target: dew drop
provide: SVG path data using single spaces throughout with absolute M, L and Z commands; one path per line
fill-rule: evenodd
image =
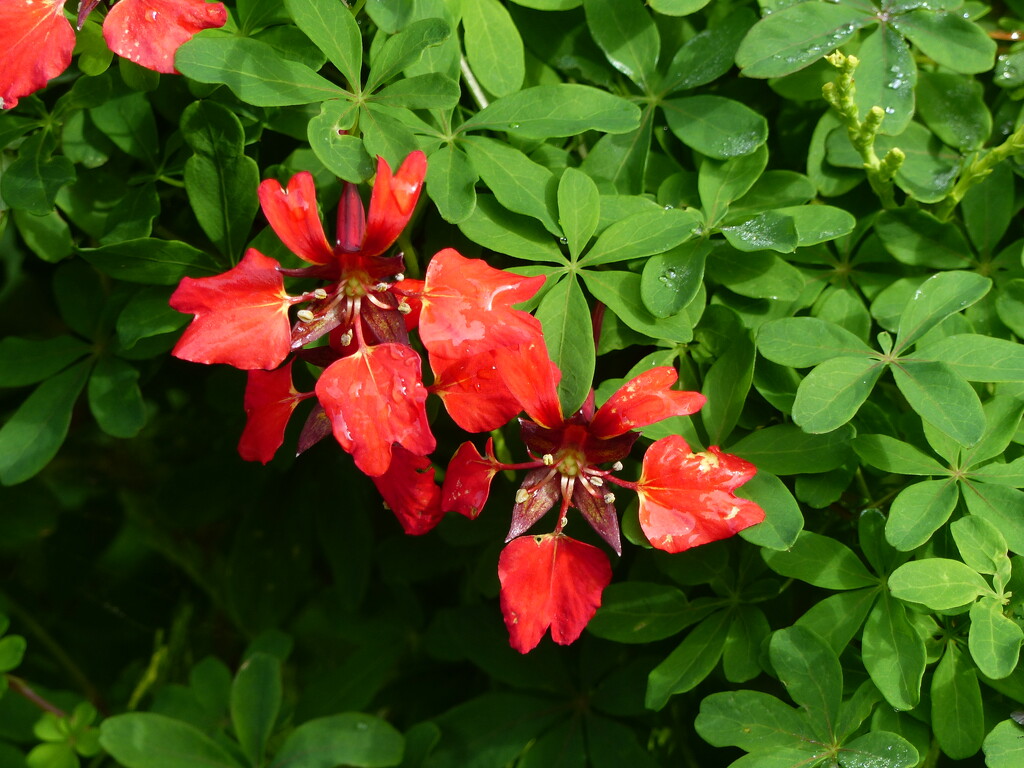
M 568 245 L 568 241 L 567 237 L 563 237 L 565 236 L 559 238 L 559 242 L 564 245 Z

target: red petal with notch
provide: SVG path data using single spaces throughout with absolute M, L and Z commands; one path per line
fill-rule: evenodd
M 284 244 L 293 252 L 307 262 L 321 265 L 334 262 L 334 255 L 325 234 L 317 206 L 315 186 L 312 175 L 304 170 L 291 178 L 286 189 L 273 179 L 264 180 L 257 190 L 262 209 L 272 228 Z
M 452 248 L 441 250 L 432 258 L 426 272 L 419 328 L 421 338 L 428 351 L 448 359 L 478 354 L 504 346 L 513 346 L 541 339 L 541 323 L 526 312 L 512 309 L 512 305 L 526 301 L 534 295 L 544 282 L 544 276 L 523 277 L 492 268 L 482 260 L 465 258 Z
M 501 585 L 500 601 L 512 647 L 525 654 L 536 646 L 549 626 L 554 642 L 565 645 L 575 642 L 600 605 L 603 590 L 611 580 L 611 568 L 605 555 L 597 548 L 560 534 L 516 538 L 504 548 L 499 559 L 498 572 Z
M 364 347 L 352 355 L 336 361 L 323 372 L 316 384 L 316 393 L 331 421 L 334 435 L 343 449 L 352 454 L 358 468 L 371 477 L 383 476 L 392 461 L 392 445 L 397 443 L 416 455 L 425 456 L 435 449 L 435 441 L 429 427 L 424 406 L 428 391 L 421 382 L 420 356 L 410 347 L 397 344 L 381 344 L 373 347 Z
M 441 496 L 443 509 L 457 512 L 471 519 L 475 519 L 480 513 L 488 498 L 490 484 L 497 470 L 490 461 L 481 456 L 471 442 L 465 442 L 458 449 L 449 464 L 442 488 Z M 493 440 L 488 440 L 489 451 Z
M 469 433 L 488 432 L 504 425 L 521 411 L 520 404 L 505 385 L 496 367 L 493 353 L 449 361 L 431 356 L 430 361 L 436 377 L 430 391 L 441 397 L 448 413 L 458 426 Z
M 669 417 L 690 415 L 698 411 L 706 401 L 705 395 L 698 393 L 670 389 L 678 379 L 677 371 L 667 366 L 654 368 L 639 375 L 618 389 L 597 412 L 591 424 L 591 433 L 598 438 L 615 437 L 633 429 L 651 425 Z
M 48 81 L 58 76 L 70 65 L 75 41 L 74 29 L 63 14 L 64 0 L 3 0 L 0 4 L 0 107 L 7 109 L 15 106 L 20 98 L 43 88 Z
M 379 492 L 396 516 L 406 534 L 421 535 L 431 531 L 440 521 L 444 514 L 441 509 L 441 490 L 434 481 L 435 470 L 427 457 L 413 454 L 399 446 L 394 446 L 389 468 L 383 475 L 371 478 Z
M 723 453 L 713 446 L 707 452 L 693 453 L 682 436 L 671 436 L 655 442 L 646 453 L 638 489 L 640 504 L 639 518 L 641 527 L 654 547 L 673 553 L 729 537 L 764 520 L 764 512 L 756 503 L 735 496 L 731 491 L 752 478 L 757 471 L 753 465 L 733 455 Z
M 378 156 L 377 173 L 373 188 L 366 225 L 365 237 L 360 250 L 366 256 L 375 256 L 381 254 L 391 246 L 405 227 L 411 217 L 420 194 L 426 171 L 426 155 L 418 150 L 408 155 L 394 175 L 386 161 Z
M 113 52 L 146 68 L 164 73 L 177 74 L 174 64 L 174 57 L 178 48 L 203 29 L 222 27 L 227 19 L 226 9 L 222 3 L 208 3 L 203 0 L 120 0 L 111 8 L 103 22 L 103 34 L 108 46 Z
M 170 298 L 169 305 L 180 312 L 194 314 L 195 318 L 174 347 L 172 354 L 182 359 L 205 364 L 224 363 L 242 369 L 274 369 L 284 360 L 290 350 L 290 329 L 288 310 L 291 305 L 276 261 L 251 248 L 240 263 L 222 275 L 200 278 L 184 277 Z
M 293 387 L 291 371 L 293 362 L 289 360 L 286 364 L 272 371 L 255 370 L 248 373 L 244 402 L 247 419 L 238 447 L 240 456 L 246 461 L 258 461 L 265 464 L 271 460 L 283 442 L 287 424 L 298 403 L 313 393 L 300 393 Z

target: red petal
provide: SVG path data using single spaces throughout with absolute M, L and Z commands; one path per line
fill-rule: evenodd
M 506 538 L 507 542 L 525 533 L 562 498 L 561 477 L 552 467 L 541 466 L 528 472 L 519 489 L 526 492 L 525 500 L 521 502 L 517 501 L 513 508 L 509 533 Z
M 405 227 L 411 217 L 421 190 L 426 171 L 426 155 L 417 149 L 408 156 L 393 176 L 390 167 L 383 158 L 378 157 L 378 167 L 370 203 L 365 236 L 361 250 L 365 256 L 375 256 L 381 254 L 391 246 Z
M 44 87 L 48 81 L 62 73 L 70 64 L 75 43 L 75 35 L 72 27 L 63 14 L 64 0 L 3 0 L 0 4 L 0 108 L 13 108 L 19 99 Z
M 404 315 L 407 330 L 413 330 L 418 327 L 422 304 L 421 296 L 424 288 L 424 281 L 408 278 L 393 283 L 390 289 L 392 293 L 400 298 L 404 298 L 410 308 L 410 312 Z
M 512 309 L 512 305 L 530 299 L 544 282 L 544 276 L 522 277 L 492 268 L 480 259 L 467 259 L 451 248 L 440 251 L 432 258 L 426 272 L 419 329 L 421 339 L 430 352 L 449 359 L 478 354 L 505 346 L 514 346 L 541 339 L 541 323 L 526 312 Z
M 413 535 L 422 535 L 434 528 L 444 515 L 441 509 L 441 492 L 434 480 L 434 469 L 427 457 L 413 454 L 397 445 L 393 450 L 392 459 L 388 469 L 383 475 L 372 478 L 378 490 L 399 521 L 406 534 Z
M 224 274 L 202 278 L 185 277 L 169 299 L 170 306 L 180 312 L 194 314 L 195 318 L 176 345 L 171 354 L 182 359 L 206 364 L 223 363 L 242 369 L 275 369 L 288 354 L 290 345 L 290 327 L 287 313 L 291 304 L 276 261 L 251 248 L 240 263 Z
M 495 364 L 493 353 L 449 361 L 431 355 L 430 360 L 436 378 L 430 390 L 441 397 L 449 414 L 459 427 L 468 432 L 487 432 L 502 426 L 519 413 L 522 407 L 502 381 Z
M 515 349 L 501 348 L 495 351 L 495 362 L 500 377 L 521 406 L 539 426 L 551 429 L 561 428 L 564 421 L 556 388 L 561 374 L 550 360 L 542 339 Z
M 411 347 L 397 344 L 382 344 L 361 349 L 349 357 L 338 360 L 325 370 L 316 384 L 316 393 L 331 421 L 334 434 L 343 449 L 352 454 L 359 469 L 371 477 L 383 476 L 392 461 L 392 444 L 397 443 L 417 455 L 425 456 L 435 449 L 435 442 L 427 421 L 424 403 L 428 393 L 421 380 L 420 357 Z
M 227 19 L 226 8 L 220 3 L 208 3 L 203 0 L 120 0 L 110 9 L 103 23 L 103 33 L 108 46 L 113 52 L 146 68 L 164 73 L 177 73 L 174 64 L 174 56 L 178 48 L 203 29 L 222 27 Z
M 349 181 L 343 185 L 343 191 L 338 206 L 337 217 L 336 242 L 343 252 L 354 252 L 359 251 L 365 235 L 366 222 L 365 217 L 365 210 L 357 186 Z
M 305 261 L 315 264 L 327 264 L 334 261 L 334 255 L 325 235 L 317 206 L 313 176 L 304 170 L 292 177 L 286 190 L 274 179 L 265 180 L 259 186 L 258 195 L 264 213 L 274 231 L 287 247 Z
M 299 402 L 311 395 L 299 393 L 292 384 L 291 370 L 293 361 L 288 362 L 274 371 L 255 370 L 248 373 L 244 402 L 247 419 L 238 447 L 240 456 L 246 461 L 258 461 L 264 464 L 269 462 L 283 442 L 287 423 Z
M 637 376 L 617 390 L 597 412 L 591 425 L 591 434 L 601 438 L 614 437 L 636 428 L 644 427 L 670 417 L 689 415 L 699 410 L 707 400 L 701 393 L 670 389 L 679 378 L 673 368 L 665 366 L 654 368 Z
M 753 465 L 735 456 L 723 453 L 713 446 L 706 452 L 694 454 L 681 436 L 672 436 L 655 442 L 645 455 L 638 491 L 640 499 L 639 523 L 654 547 L 673 553 L 728 537 L 763 520 L 764 512 L 756 503 L 734 496 L 732 490 L 752 478 L 756 471 Z
M 560 534 L 550 534 L 542 536 L 521 537 L 507 545 L 500 556 L 498 570 L 501 587 L 501 604 L 512 647 L 524 654 L 536 646 L 549 626 L 555 643 L 568 645 L 577 639 L 600 605 L 602 591 L 611 579 L 611 569 L 605 555 L 598 549 Z
M 491 481 L 498 470 L 491 463 L 479 454 L 472 443 L 466 441 L 459 448 L 449 463 L 441 492 L 443 509 L 457 512 L 471 519 L 475 519 L 480 513 L 487 500 Z

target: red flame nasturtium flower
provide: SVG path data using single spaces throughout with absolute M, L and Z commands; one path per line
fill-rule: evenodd
M 277 261 L 251 248 L 239 264 L 220 276 L 183 280 L 170 299 L 171 307 L 195 316 L 173 350 L 174 356 L 199 363 L 222 363 L 250 371 L 245 400 L 247 423 L 238 448 L 243 458 L 267 463 L 281 446 L 288 421 L 300 401 L 316 396 L 318 402 L 299 437 L 300 452 L 331 432 L 364 473 L 370 476 L 408 533 L 424 533 L 441 519 L 440 494 L 427 456 L 436 446 L 423 407 L 428 391 L 422 382 L 420 356 L 409 342 L 409 331 L 417 329 L 436 369 L 460 371 L 457 383 L 452 376 L 434 385 L 453 415 L 473 413 L 473 426 L 493 430 L 520 412 L 519 402 L 501 382 L 494 359 L 498 349 L 527 356 L 542 341 L 540 322 L 511 305 L 531 298 L 544 280 L 509 274 L 446 248 L 431 259 L 423 281 L 404 279 L 402 255 L 385 255 L 409 220 L 420 193 L 426 169 L 424 153 L 414 151 L 394 174 L 382 158 L 367 212 L 354 184 L 346 184 L 339 204 L 336 245 L 330 246 L 319 217 L 312 175 L 300 172 L 284 187 L 272 180 L 262 182 L 258 193 L 265 214 L 279 238 L 310 266 L 284 270 Z M 323 369 L 313 392 L 301 393 L 293 386 L 290 354 Z M 285 291 L 285 276 L 324 281 L 323 287 L 293 297 Z M 326 336 L 327 344 L 307 349 L 307 345 Z M 306 304 L 293 316 L 291 307 Z
M 43 88 L 47 82 L 61 74 L 70 64 L 75 43 L 75 34 L 71 24 L 64 16 L 65 0 L 1 0 L 0 5 L 0 108 L 13 108 L 20 98 Z M 181 45 L 201 30 L 223 26 L 228 15 L 222 3 L 203 0 L 119 0 L 111 8 L 103 22 L 104 39 L 113 52 L 146 68 L 165 73 L 175 73 L 174 54 Z M 79 28 L 100 0 L 80 0 L 78 15 Z
M 573 506 L 617 553 L 621 552 L 619 524 L 609 483 L 635 490 L 641 497 L 641 525 L 655 547 L 675 552 L 732 535 L 762 520 L 765 514 L 755 503 L 734 496 L 731 491 L 754 475 L 753 465 L 715 449 L 694 455 L 679 436 L 656 441 L 646 453 L 641 481 L 632 482 L 615 477 L 639 435 L 632 430 L 675 416 L 693 414 L 706 400 L 701 394 L 671 389 L 678 377 L 671 367 L 654 368 L 626 383 L 596 411 L 592 395 L 577 413 L 564 418 L 557 395 L 556 380 L 549 367 L 513 366 L 511 355 L 498 352 L 498 366 L 505 383 L 530 417 L 520 419 L 522 437 L 532 461 L 510 465 L 496 461 L 489 441 L 485 457 L 470 443 L 464 443 L 450 462 L 442 493 L 442 506 L 474 518 L 486 502 L 492 477 L 500 470 L 529 470 L 517 493 L 507 545 L 500 558 L 501 603 L 512 646 L 524 653 L 535 647 L 550 625 L 555 643 L 573 643 L 600 605 L 600 595 L 612 576 L 607 561 L 596 548 L 565 536 L 568 508 Z M 558 515 L 553 534 L 537 536 L 523 535 L 557 503 Z

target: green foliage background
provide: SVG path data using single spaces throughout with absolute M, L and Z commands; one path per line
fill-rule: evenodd
M 179 78 L 111 60 L 93 20 L 80 33 L 75 65 L 47 89 L 0 116 L 0 413 L 0 611 L 10 619 L 0 643 L 0 767 L 357 766 L 735 766 L 741 768 L 1022 765 L 1024 740 L 1010 713 L 1024 706 L 1021 668 L 1024 529 L 1024 234 L 1020 226 L 1024 3 L 672 0 L 357 0 L 236 0 L 225 29 L 207 31 L 178 51 Z M 646 428 L 645 439 L 681 433 L 695 446 L 718 445 L 758 465 L 759 475 L 740 491 L 765 507 L 767 521 L 736 539 L 669 556 L 646 548 L 633 505 L 623 515 L 628 547 L 587 633 L 568 649 L 548 642 L 524 657 L 507 647 L 494 572 L 515 488 L 501 480 L 480 520 L 450 517 L 425 538 L 405 538 L 369 483 L 333 443 L 256 468 L 237 458 L 244 375 L 181 362 L 167 354 L 188 319 L 166 306 L 178 280 L 224 272 L 250 247 L 289 261 L 257 210 L 258 179 L 311 170 L 329 212 L 344 181 L 367 182 L 378 154 L 394 165 L 416 147 L 428 153 L 427 193 L 401 243 L 412 277 L 444 246 L 547 281 L 533 305 L 563 376 L 559 394 L 567 410 L 654 365 L 676 365 L 684 387 L 709 397 L 702 413 Z M 439 416 L 437 464 L 442 467 L 462 437 Z M 516 453 L 512 427 L 496 434 L 499 452 Z M 591 315 L 600 304 L 604 313 L 596 348 Z

